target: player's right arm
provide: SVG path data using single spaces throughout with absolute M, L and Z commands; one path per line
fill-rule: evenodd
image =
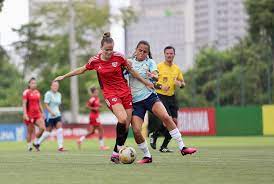
M 49 105 L 51 100 L 50 95 L 50 93 L 46 92 L 44 99 L 44 103 L 47 110 L 52 116 L 53 117 L 57 116 L 55 114 L 51 109 Z
M 23 96 L 23 119 L 28 121 L 29 119 L 28 115 L 27 114 L 27 91 L 24 91 Z
M 99 107 L 94 107 L 93 103 L 95 100 L 96 99 L 92 98 L 87 102 L 86 106 L 88 109 L 97 111 L 98 109 L 99 111 Z
M 77 68 L 76 69 L 71 71 L 68 73 L 64 75 L 59 76 L 54 79 L 54 81 L 60 81 L 66 78 L 82 74 L 86 71 L 87 71 L 87 69 L 85 65 L 84 66 Z

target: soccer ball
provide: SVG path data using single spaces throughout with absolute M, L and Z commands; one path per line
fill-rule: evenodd
M 134 162 L 136 158 L 136 152 L 134 148 L 130 147 L 123 147 L 119 152 L 119 161 L 120 159 L 121 163 L 126 164 L 130 164 Z

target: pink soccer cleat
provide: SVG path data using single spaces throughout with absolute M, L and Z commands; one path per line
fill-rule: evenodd
M 105 150 L 109 150 L 109 147 L 107 146 L 100 146 L 100 150 L 105 151 Z
M 142 157 L 144 158 L 136 162 L 139 164 L 143 164 L 152 163 L 152 157 Z
M 60 152 L 64 152 L 68 150 L 66 150 L 62 147 L 60 148 L 58 148 L 59 153 Z
M 184 147 L 181 151 L 181 153 L 184 157 L 184 155 L 193 154 L 198 151 L 197 150 L 196 148 L 192 148 Z
M 120 163 L 119 156 L 119 154 L 112 154 L 110 159 L 113 163 L 118 164 Z

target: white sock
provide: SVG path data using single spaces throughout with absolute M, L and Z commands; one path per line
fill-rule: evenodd
M 81 136 L 79 140 L 81 141 L 79 142 L 83 142 L 85 140 L 85 136 Z
M 169 132 L 171 136 L 174 140 L 176 140 L 177 143 L 180 150 L 182 150 L 183 147 L 185 147 L 184 143 L 182 139 L 181 134 L 178 129 L 179 128 L 176 128 L 170 131 Z
M 100 147 L 103 147 L 104 145 L 104 140 L 103 139 L 99 139 L 99 143 Z
M 118 153 L 114 151 L 113 150 L 112 155 L 119 155 L 119 153 Z
M 57 136 L 57 138 L 58 148 L 63 148 L 63 129 L 62 128 L 58 128 L 56 132 Z
M 41 144 L 45 139 L 47 139 L 50 134 L 50 132 L 46 131 L 44 131 L 44 132 L 37 142 L 37 144 Z
M 35 136 L 34 144 L 38 144 L 38 140 Z
M 118 152 L 124 147 L 122 146 L 121 146 L 117 145 Z
M 144 143 L 138 144 L 139 149 L 144 153 L 144 157 L 148 157 L 151 158 L 151 155 L 148 148 L 146 141 L 142 142 Z
M 27 147 L 29 150 L 32 146 L 32 143 L 30 142 L 27 143 Z

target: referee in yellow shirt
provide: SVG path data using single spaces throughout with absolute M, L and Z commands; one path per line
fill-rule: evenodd
M 159 76 L 157 84 L 157 89 L 156 91 L 159 97 L 163 103 L 169 114 L 173 119 L 173 120 L 177 125 L 178 108 L 177 101 L 175 95 L 175 91 L 176 87 L 183 88 L 185 85 L 184 78 L 183 80 L 183 75 L 179 67 L 175 64 L 173 62 L 175 55 L 175 48 L 171 46 L 167 46 L 164 50 L 165 59 L 166 60 L 158 64 L 157 69 L 158 67 Z M 150 135 L 150 144 L 153 149 L 156 149 L 156 141 L 160 134 L 164 134 L 165 138 L 160 149 L 161 152 L 172 152 L 172 150 L 168 149 L 167 145 L 168 145 L 171 139 L 169 132 L 163 124 L 161 124 L 161 127 Z

